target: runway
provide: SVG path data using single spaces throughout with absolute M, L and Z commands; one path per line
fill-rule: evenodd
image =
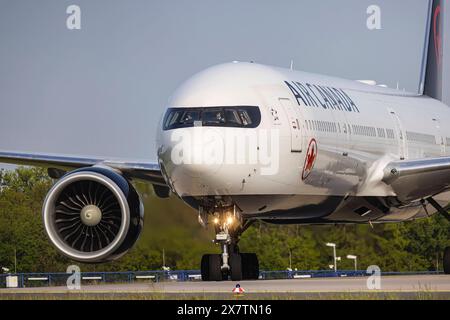
M 444 275 L 418 275 L 416 276 L 385 276 L 381 278 L 381 288 L 377 290 L 368 290 L 366 277 L 350 278 L 323 278 L 280 280 L 239 281 L 240 286 L 245 289 L 245 296 L 252 298 L 297 298 L 332 297 L 368 297 L 374 294 L 382 298 L 393 293 L 392 297 L 407 298 L 424 297 L 424 293 L 442 299 L 450 299 L 450 276 Z M 176 282 L 111 284 L 99 285 L 90 285 L 82 284 L 81 290 L 69 290 L 65 287 L 50 287 L 7 289 L 0 289 L 0 299 L 4 298 L 25 297 L 44 297 L 48 295 L 55 297 L 77 294 L 86 297 L 106 297 L 111 294 L 115 298 L 142 298 L 151 297 L 164 299 L 197 297 L 209 299 L 232 297 L 232 290 L 235 286 L 236 282 L 227 281 L 223 282 L 206 282 L 196 281 L 194 282 Z

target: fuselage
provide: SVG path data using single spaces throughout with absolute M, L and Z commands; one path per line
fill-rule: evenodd
M 398 221 L 422 217 L 426 212 L 419 202 L 399 207 L 395 202 L 395 192 L 381 180 L 383 169 L 390 161 L 444 156 L 450 154 L 450 130 L 442 125 L 450 120 L 450 110 L 445 104 L 427 97 L 357 82 L 250 63 L 221 64 L 208 69 L 187 80 L 170 99 L 167 113 L 161 122 L 158 143 L 158 154 L 163 173 L 173 192 L 194 207 L 202 206 L 207 199 L 226 199 L 234 204 L 247 216 L 283 223 L 341 223 Z M 447 203 L 450 196 L 444 192 L 436 199 Z

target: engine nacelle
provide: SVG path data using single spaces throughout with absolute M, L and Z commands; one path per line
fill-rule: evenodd
M 110 169 L 99 167 L 90 167 L 76 170 L 67 174 L 57 181 L 47 195 L 43 205 L 43 219 L 45 229 L 51 241 L 61 253 L 73 260 L 88 263 L 95 263 L 115 260 L 127 252 L 134 244 L 138 238 L 142 229 L 144 212 L 142 203 L 138 194 L 134 188 L 124 177 Z

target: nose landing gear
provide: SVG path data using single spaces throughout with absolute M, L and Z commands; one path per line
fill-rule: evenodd
M 223 261 L 222 254 L 204 254 L 201 261 L 201 276 L 203 281 L 224 281 L 229 279 L 233 281 L 248 280 L 257 280 L 259 277 L 259 262 L 256 253 L 232 253 L 229 257 L 228 268 L 223 268 L 224 264 Z
M 240 216 L 236 213 L 236 209 L 230 212 L 223 211 L 214 215 L 214 223 L 216 234 L 214 241 L 216 244 L 220 245 L 222 254 L 206 254 L 202 257 L 201 264 L 201 275 L 203 281 L 221 281 L 231 279 L 232 281 L 249 280 L 256 280 L 259 276 L 259 263 L 256 254 L 252 253 L 240 253 L 238 245 L 240 235 L 253 223 L 250 221 L 243 222 Z

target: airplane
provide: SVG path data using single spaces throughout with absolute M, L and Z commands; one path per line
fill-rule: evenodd
M 212 224 L 215 231 L 214 241 L 221 247 L 221 254 L 205 254 L 201 261 L 201 274 L 204 281 L 259 279 L 259 262 L 256 254 L 240 252 L 238 243 L 241 235 L 257 220 L 277 224 L 319 225 L 332 224 L 370 224 L 408 221 L 439 213 L 450 220 L 447 210 L 450 202 L 450 129 L 444 125 L 450 121 L 450 108 L 441 101 L 446 75 L 441 14 L 446 4 L 436 0 L 430 4 L 429 33 L 425 42 L 422 94 L 415 94 L 362 82 L 347 80 L 248 62 L 232 62 L 211 67 L 193 76 L 180 86 L 172 96 L 158 127 L 157 148 L 158 162 L 133 162 L 108 159 L 0 151 L 0 162 L 46 167 L 50 177 L 56 180 L 44 200 L 42 212 L 45 229 L 50 241 L 62 254 L 76 261 L 98 263 L 120 258 L 134 245 L 142 229 L 144 210 L 135 182 L 151 184 L 157 196 L 166 198 L 173 194 L 198 211 L 198 220 L 204 226 Z M 444 272 L 450 274 L 450 246 L 444 251 Z M 227 152 L 221 152 L 231 141 L 236 143 Z

